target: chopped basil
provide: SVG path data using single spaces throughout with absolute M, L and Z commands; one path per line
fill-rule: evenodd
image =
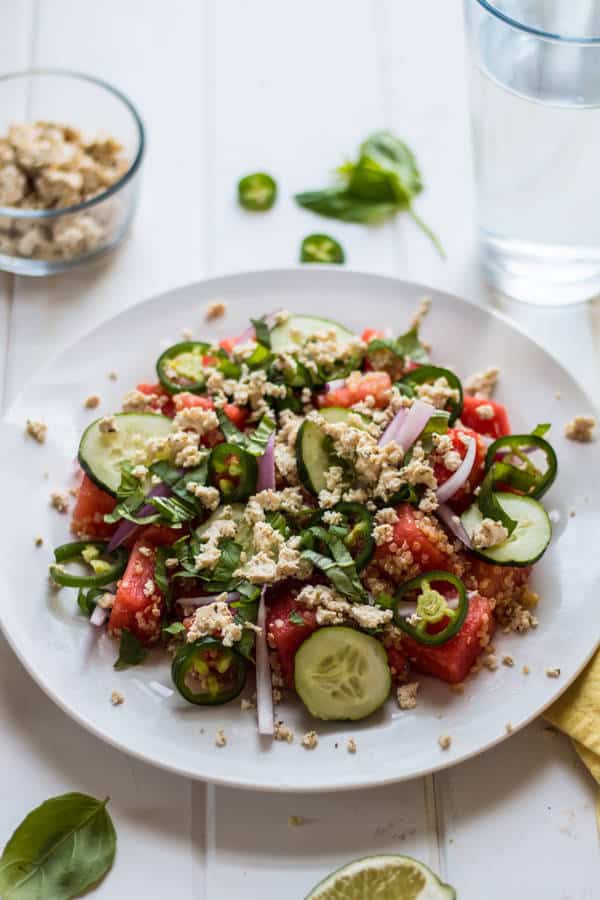
M 162 628 L 162 633 L 168 635 L 173 636 L 177 636 L 187 631 L 182 622 L 176 621 L 169 625 Z
M 254 327 L 257 342 L 269 350 L 271 349 L 270 330 L 266 318 L 264 316 L 259 319 L 250 319 L 251 323 Z
M 140 664 L 146 657 L 148 652 L 134 634 L 126 628 L 122 628 L 121 634 L 118 658 L 114 664 L 114 669 L 118 671 Z
M 254 456 L 261 456 L 265 451 L 269 439 L 271 435 L 275 430 L 276 426 L 275 422 L 267 415 L 263 416 L 257 428 L 250 434 L 246 434 L 237 428 L 223 411 L 219 409 L 217 415 L 220 427 L 228 443 L 236 444 Z

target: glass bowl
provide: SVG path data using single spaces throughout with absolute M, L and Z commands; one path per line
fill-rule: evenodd
M 36 69 L 0 76 L 0 248 L 0 269 L 21 275 L 41 276 L 69 270 L 114 248 L 124 237 L 135 213 L 145 141 L 144 126 L 136 109 L 126 96 L 104 81 L 84 74 L 58 69 Z M 48 144 L 54 155 L 50 158 L 37 145 L 31 157 L 25 141 L 18 154 L 3 140 L 12 126 L 39 122 L 68 126 L 84 135 L 91 153 L 96 155 L 92 164 L 86 148 L 84 174 L 76 170 L 74 185 L 88 185 L 69 196 L 68 181 L 82 158 L 76 144 Z M 46 196 L 38 205 L 54 204 L 49 208 L 26 208 L 17 201 L 4 199 L 35 189 L 38 200 L 41 183 Z M 111 169 L 112 161 L 102 155 L 110 146 L 109 137 L 121 144 L 126 162 Z M 74 130 L 72 136 L 63 131 L 61 140 L 78 140 Z M 50 160 L 51 168 L 35 168 Z M 16 185 L 16 194 L 12 193 L 11 183 Z

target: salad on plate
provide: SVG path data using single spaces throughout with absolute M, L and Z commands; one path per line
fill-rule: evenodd
M 80 611 L 115 640 L 118 669 L 142 663 L 150 647 L 171 655 L 172 681 L 181 698 L 197 706 L 222 704 L 237 698 L 255 670 L 256 697 L 242 700 L 244 708 L 257 708 L 258 731 L 278 737 L 273 708 L 287 691 L 295 693 L 315 720 L 360 720 L 377 711 L 395 689 L 402 708 L 416 706 L 416 672 L 456 685 L 483 665 L 495 628 L 524 631 L 536 625 L 537 596 L 528 586 L 531 570 L 551 542 L 551 523 L 541 501 L 557 474 L 556 456 L 543 423 L 522 434 L 512 434 L 506 407 L 490 398 L 498 372 L 491 370 L 463 383 L 456 372 L 431 362 L 429 349 L 419 337 L 423 308 L 402 336 L 368 328 L 359 336 L 335 321 L 280 311 L 256 318 L 240 336 L 218 342 L 185 340 L 166 349 L 156 361 L 157 383 L 142 383 L 126 395 L 120 412 L 93 420 L 81 437 L 77 459 L 83 471 L 71 524 L 76 540 L 56 548 L 49 575 L 57 585 L 76 588 Z

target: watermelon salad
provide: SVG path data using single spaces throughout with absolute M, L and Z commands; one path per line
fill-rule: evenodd
M 550 544 L 552 524 L 540 501 L 557 475 L 556 455 L 546 437 L 549 425 L 534 425 L 528 433 L 512 434 L 506 407 L 490 398 L 497 372 L 491 370 L 463 384 L 457 372 L 433 363 L 419 335 L 420 315 L 401 337 L 368 328 L 360 337 L 338 322 L 280 311 L 252 321 L 242 335 L 220 342 L 187 340 L 168 348 L 156 361 L 156 383 L 142 383 L 126 395 L 121 412 L 96 419 L 84 430 L 77 453 L 82 474 L 71 522 L 77 540 L 56 548 L 49 575 L 57 585 L 76 588 L 80 612 L 115 640 L 116 669 L 141 664 L 151 647 L 170 655 L 172 681 L 181 698 L 199 707 L 233 701 L 249 682 L 243 708 L 256 708 L 259 732 L 278 736 L 273 707 L 289 690 L 317 720 L 358 720 L 373 714 L 395 689 L 402 706 L 415 706 L 416 672 L 456 685 L 481 666 L 495 628 L 523 631 L 535 626 L 537 595 L 527 586 L 532 569 Z

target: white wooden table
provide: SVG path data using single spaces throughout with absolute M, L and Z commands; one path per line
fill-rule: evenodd
M 104 319 L 154 293 L 220 272 L 295 264 L 301 238 L 322 224 L 293 205 L 293 191 L 320 186 L 332 167 L 371 130 L 384 126 L 396 131 L 414 148 L 428 184 L 417 208 L 441 236 L 449 256 L 445 264 L 408 218 L 374 231 L 332 223 L 325 229 L 342 238 L 352 268 L 395 274 L 489 303 L 476 270 L 461 13 L 457 1 L 429 0 L 410 3 L 393 0 L 252 0 L 103 0 L 5 0 L 0 6 L 0 65 L 5 71 L 37 65 L 58 65 L 88 71 L 117 84 L 139 104 L 149 135 L 141 207 L 131 236 L 116 255 L 81 272 L 52 279 L 30 280 L 0 275 L 0 339 L 4 401 L 8 405 L 30 372 Z M 407 852 L 425 861 L 456 887 L 461 899 L 591 900 L 599 895 L 600 867 L 594 812 L 595 788 L 566 741 L 537 722 L 481 757 L 440 774 L 387 788 L 332 795 L 263 795 L 207 786 L 153 769 L 108 747 L 73 723 L 43 695 L 0 638 L 0 845 L 29 809 L 49 796 L 73 789 L 110 796 L 120 844 L 115 868 L 95 896 L 116 900 L 144 895 L 145 900 L 220 898 L 301 898 L 324 873 L 352 858 L 376 852 Z M 592 393 L 598 391 L 598 318 L 591 306 L 561 311 L 536 310 L 505 302 L 501 306 L 562 360 Z M 236 208 L 234 189 L 240 174 L 257 169 L 273 172 L 280 182 L 280 202 L 270 216 L 249 218 Z M 287 825 L 290 814 L 306 819 L 300 828 Z

